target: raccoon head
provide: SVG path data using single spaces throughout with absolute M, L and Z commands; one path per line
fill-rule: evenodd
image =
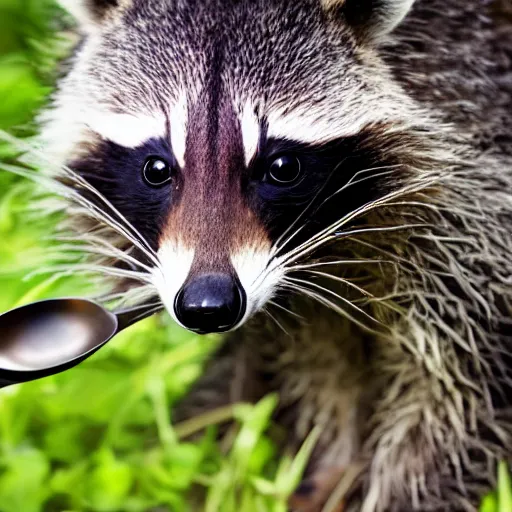
M 379 45 L 406 14 L 414 0 L 69 0 L 62 0 L 81 22 L 83 38 L 76 51 L 71 70 L 61 83 L 52 106 L 44 115 L 44 139 L 48 153 L 87 180 L 130 225 L 144 249 L 140 257 L 170 314 L 184 327 L 199 333 L 228 331 L 240 325 L 264 306 L 278 290 L 286 290 L 287 265 L 307 256 L 335 235 L 342 219 L 349 219 L 351 215 L 393 189 L 412 157 L 407 150 L 415 141 L 419 109 L 394 81 L 390 70 L 379 56 Z M 147 251 L 157 257 L 143 260 Z

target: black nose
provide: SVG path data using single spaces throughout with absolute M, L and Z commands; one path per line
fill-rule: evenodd
M 237 279 L 227 274 L 213 273 L 198 276 L 194 278 L 185 285 L 177 295 L 175 303 L 175 312 L 179 321 L 189 330 L 202 334 L 228 331 L 236 325 L 244 315 L 246 307 L 246 299 L 244 291 Z

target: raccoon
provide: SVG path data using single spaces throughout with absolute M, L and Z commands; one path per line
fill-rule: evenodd
M 79 21 L 80 40 L 49 107 L 41 116 L 43 150 L 71 205 L 67 216 L 97 257 L 109 257 L 97 266 L 118 278 L 117 294 L 146 300 L 156 292 L 175 322 L 195 333 L 225 333 L 223 345 L 175 413 L 181 419 L 236 401 L 255 401 L 271 391 L 280 397 L 274 420 L 287 431 L 286 448 L 296 450 L 313 430 L 321 432 L 304 480 L 291 499 L 289 509 L 302 512 L 342 510 L 367 512 L 476 511 L 482 496 L 493 488 L 497 462 L 512 460 L 512 6 L 507 0 L 60 0 Z

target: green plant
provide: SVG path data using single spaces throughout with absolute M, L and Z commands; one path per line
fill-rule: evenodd
M 482 504 L 480 508 L 480 512 L 512 512 L 512 481 L 509 469 L 505 463 L 500 463 L 498 470 L 498 487 L 495 493 L 490 494 L 483 499 Z

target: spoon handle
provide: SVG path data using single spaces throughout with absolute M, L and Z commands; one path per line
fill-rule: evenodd
M 163 306 L 159 307 L 154 304 L 146 305 L 138 306 L 128 309 L 115 312 L 118 320 L 118 326 L 117 333 L 131 326 L 136 323 L 145 319 L 162 310 Z

